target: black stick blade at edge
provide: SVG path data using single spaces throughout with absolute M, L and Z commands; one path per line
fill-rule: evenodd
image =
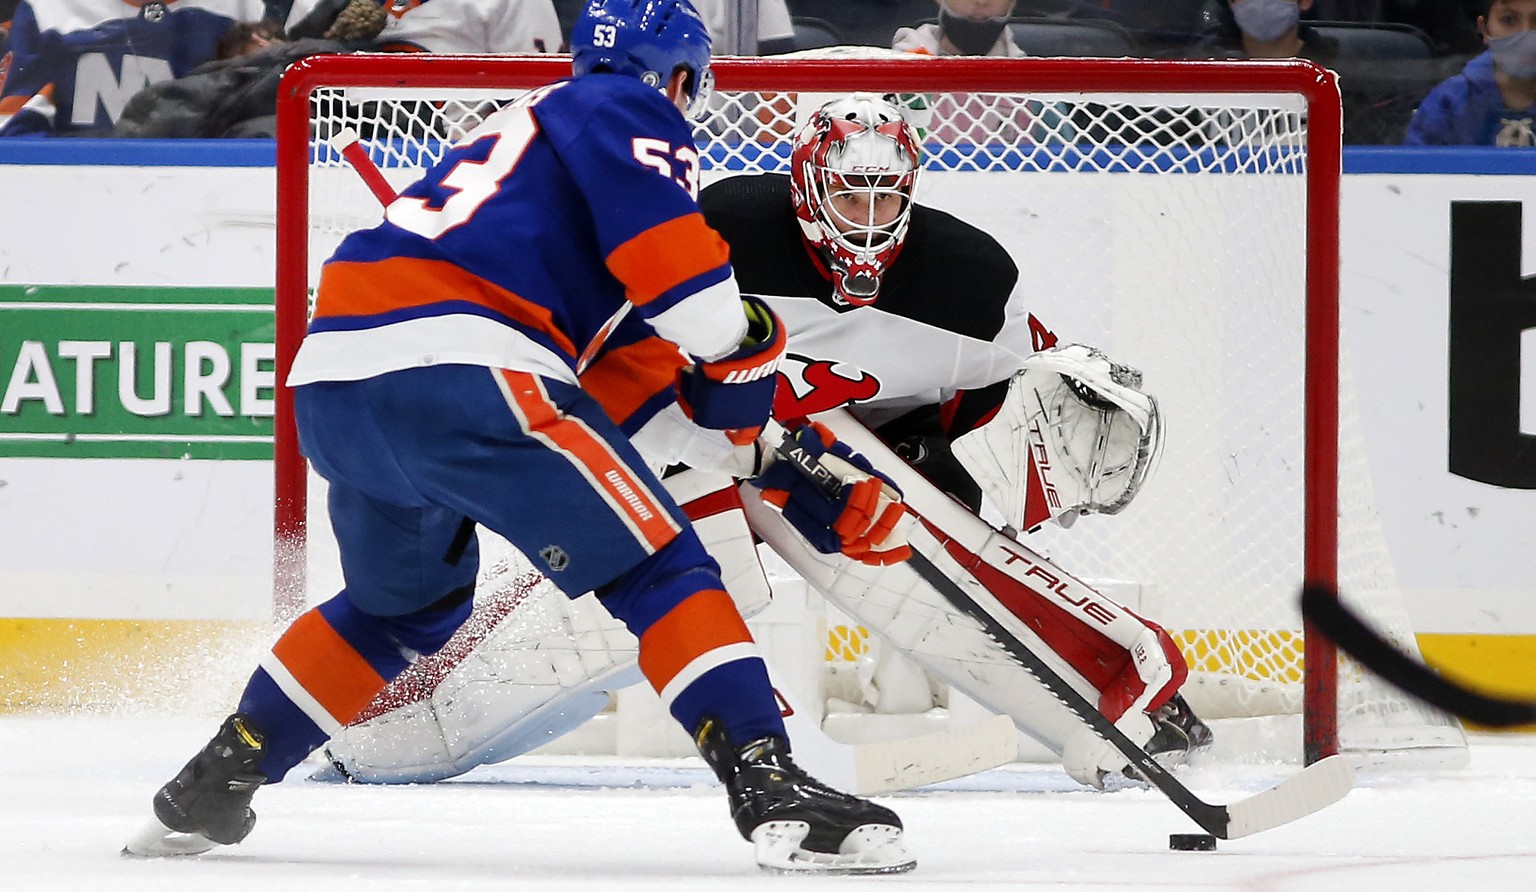
M 1432 668 L 1410 657 L 1379 636 L 1329 590 L 1316 586 L 1308 586 L 1302 591 L 1301 608 L 1304 617 L 1343 651 L 1384 680 L 1426 703 L 1470 721 L 1490 727 L 1508 727 L 1536 722 L 1536 702 L 1509 699 L 1482 694 L 1445 678 Z

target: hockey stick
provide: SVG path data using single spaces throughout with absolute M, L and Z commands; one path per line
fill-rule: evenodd
M 959 584 L 933 564 L 928 557 L 915 548 L 906 563 L 959 611 L 977 621 L 1016 661 L 1079 718 L 1123 754 L 1138 771 L 1208 833 L 1222 839 L 1236 839 L 1277 827 L 1315 812 L 1343 798 L 1353 786 L 1353 767 L 1340 755 L 1326 757 L 1271 788 L 1227 806 L 1208 803 L 1197 797 L 1149 754 L 1127 736 L 1043 660 L 971 598 Z M 843 483 L 775 424 L 771 439 L 775 451 L 832 498 L 839 496 Z M 932 535 L 920 524 L 919 535 Z
M 397 193 L 389 183 L 378 166 L 373 162 L 362 145 L 359 132 L 349 126 L 336 132 L 326 141 L 330 148 L 340 154 L 360 177 L 381 206 L 387 207 L 397 197 Z
M 1301 609 L 1304 617 L 1342 650 L 1368 669 L 1388 682 L 1429 705 L 1485 726 L 1504 727 L 1536 723 L 1536 701 L 1514 700 L 1482 694 L 1445 678 L 1434 669 L 1402 652 L 1380 636 L 1338 599 L 1337 594 L 1319 586 L 1306 586 L 1301 595 Z

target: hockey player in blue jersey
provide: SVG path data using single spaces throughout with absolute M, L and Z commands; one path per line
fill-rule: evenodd
M 153 3 L 123 0 L 23 0 L 17 6 L 10 33 L 11 69 L 0 94 L 0 136 L 108 134 L 132 95 L 151 84 L 180 77 L 213 58 L 220 39 L 237 23 L 261 20 L 267 11 L 263 0 L 157 0 Z
M 571 597 L 590 591 L 640 639 L 640 670 L 728 789 L 733 820 L 765 869 L 889 874 L 914 867 L 893 811 L 824 786 L 795 766 L 763 661 L 719 574 L 687 519 L 577 374 L 620 320 L 644 320 L 656 339 L 691 357 L 678 379 L 679 402 L 699 427 L 728 432 L 748 452 L 768 418 L 786 335 L 766 303 L 739 294 L 724 241 L 705 224 L 695 198 L 698 157 L 682 108 L 705 101 L 709 80 L 709 36 L 687 0 L 593 0 L 573 27 L 574 77 L 534 91 L 490 117 L 387 207 L 383 224 L 347 237 L 322 271 L 313 318 L 289 375 L 302 449 L 330 485 L 328 507 L 343 566 L 344 591 L 298 618 L 275 643 L 214 738 L 153 798 L 154 819 L 124 850 L 135 855 L 193 854 L 244 840 L 256 819 L 248 804 L 259 786 L 277 781 L 359 712 L 418 655 L 437 651 L 469 614 L 479 559 L 471 528 L 477 522 L 510 540 Z M 852 555 L 903 551 L 891 521 L 902 512 L 899 493 L 845 446 L 811 438 L 808 427 L 800 444 L 844 459 L 824 465 L 843 478 L 845 497 L 833 502 L 796 474 L 777 473 L 798 518 L 824 518 L 831 541 Z

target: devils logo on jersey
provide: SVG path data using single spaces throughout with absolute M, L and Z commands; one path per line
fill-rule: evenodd
M 778 373 L 780 378 L 775 397 L 774 415 L 781 419 L 805 417 L 835 408 L 873 399 L 881 390 L 879 379 L 868 372 L 846 363 L 823 360 L 788 354 Z

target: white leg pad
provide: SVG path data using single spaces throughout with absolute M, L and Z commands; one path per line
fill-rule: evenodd
M 640 681 L 637 640 L 590 593 L 572 600 L 534 572 L 504 540 L 482 534 L 481 545 L 485 563 L 472 616 L 439 653 L 418 662 L 392 683 L 361 719 L 334 735 L 323 751 L 330 764 L 314 776 L 323 780 L 349 779 L 373 783 L 419 783 L 451 778 L 478 766 L 503 761 L 554 739 L 605 709 L 611 693 Z M 745 617 L 767 606 L 770 592 L 732 478 L 722 474 L 686 470 L 665 480 L 669 492 L 690 516 L 703 544 L 722 566 L 723 582 Z

